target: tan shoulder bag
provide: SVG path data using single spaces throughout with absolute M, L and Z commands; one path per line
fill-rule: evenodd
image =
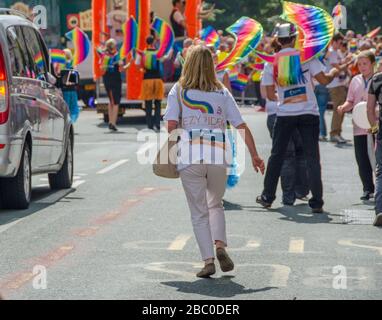
M 179 173 L 177 170 L 177 158 L 178 150 L 177 145 L 179 134 L 178 130 L 174 130 L 169 136 L 166 142 L 157 154 L 156 159 L 153 165 L 153 170 L 154 174 L 160 177 L 174 179 L 179 177 Z M 181 128 L 182 120 L 182 106 L 180 96 L 180 86 L 178 83 L 177 92 L 177 97 L 179 109 L 179 117 L 178 128 Z

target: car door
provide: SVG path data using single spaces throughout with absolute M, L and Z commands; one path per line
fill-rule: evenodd
M 46 80 L 47 72 L 48 72 L 46 59 L 44 54 L 41 50 L 39 42 L 34 28 L 27 26 L 20 26 L 25 43 L 31 71 L 31 84 L 29 87 L 32 91 L 29 95 L 36 97 L 40 115 L 39 131 L 40 159 L 39 168 L 45 168 L 50 166 L 53 164 L 52 155 L 55 144 L 53 136 L 53 131 L 54 113 L 49 95 L 49 85 Z
M 46 78 L 42 80 L 45 93 L 48 102 L 50 106 L 50 115 L 53 121 L 52 134 L 52 143 L 53 145 L 51 157 L 52 157 L 52 164 L 57 164 L 59 160 L 64 149 L 65 137 L 65 121 L 68 117 L 68 108 L 63 98 L 61 90 L 54 85 L 48 82 L 48 78 L 47 73 L 49 68 L 47 68 L 46 74 Z M 41 50 L 48 67 L 50 62 L 48 51 L 44 42 L 40 34 L 35 29 L 34 31 Z
M 15 120 L 9 124 L 12 126 L 11 131 L 17 139 L 22 139 L 26 127 L 30 127 L 32 138 L 32 171 L 36 170 L 41 162 L 41 155 L 39 138 L 40 136 L 40 110 L 38 106 L 38 102 L 36 95 L 33 91 L 33 82 L 31 84 L 29 59 L 28 58 L 25 43 L 22 37 L 20 39 L 21 31 L 18 26 L 11 26 L 7 28 L 7 36 L 8 48 L 11 60 L 12 76 L 12 81 L 10 87 L 10 98 L 12 107 L 10 110 L 10 118 Z

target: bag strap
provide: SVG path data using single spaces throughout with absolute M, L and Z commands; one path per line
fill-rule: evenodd
M 178 124 L 180 128 L 182 125 L 182 112 L 183 110 L 181 100 L 181 88 L 179 82 L 177 85 L 177 96 L 179 111 L 179 124 Z

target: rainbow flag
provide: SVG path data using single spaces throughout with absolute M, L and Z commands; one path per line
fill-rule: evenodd
M 215 49 L 218 49 L 220 44 L 220 39 L 219 35 L 215 29 L 211 26 L 209 26 L 202 30 L 200 36 L 202 41 L 203 40 L 206 44 L 207 45 L 211 45 L 215 47 Z
M 242 17 L 235 23 L 225 30 L 235 37 L 236 42 L 233 50 L 222 62 L 217 65 L 217 71 L 223 70 L 240 62 L 250 54 L 256 48 L 260 41 L 263 35 L 263 28 L 260 23 L 253 19 L 246 17 Z
M 81 30 L 81 29 L 77 27 L 65 34 L 66 38 L 72 41 L 74 49 L 73 60 L 73 65 L 74 67 L 78 65 L 84 61 L 87 57 L 89 55 L 90 49 L 90 41 L 86 33 Z
M 297 50 L 290 52 L 281 52 L 276 54 L 276 58 L 274 66 L 274 76 L 275 80 L 280 87 L 284 87 L 296 85 L 300 84 L 305 83 L 305 79 L 303 74 L 301 65 L 300 52 Z
M 301 51 L 301 62 L 304 63 L 318 56 L 321 52 L 327 48 L 331 41 L 335 30 L 333 20 L 329 13 L 318 7 L 300 4 L 284 1 L 283 4 L 283 14 L 280 16 L 285 20 L 298 26 L 299 34 L 299 38 L 297 42 L 297 49 Z
M 273 55 L 269 55 L 265 53 L 259 51 L 255 51 L 255 52 L 257 56 L 258 57 L 264 61 L 267 62 L 271 64 L 273 64 L 275 60 L 275 56 Z
M 64 51 L 60 49 L 50 49 L 51 62 L 54 63 L 60 64 L 64 64 L 66 63 L 66 59 Z
M 139 42 L 138 33 L 138 26 L 136 21 L 134 17 L 132 16 L 123 24 L 122 28 L 124 36 L 124 39 L 122 47 L 120 49 L 120 55 L 122 59 L 126 58 L 131 51 L 138 48 L 138 40 Z
M 159 35 L 160 43 L 159 47 L 156 54 L 156 59 L 160 59 L 169 54 L 169 53 L 172 49 L 175 41 L 175 36 L 173 31 L 171 27 L 168 23 L 161 19 L 157 17 L 156 17 L 152 25 L 152 29 Z
M 33 59 L 35 63 L 39 69 L 43 69 L 44 67 L 44 62 L 43 57 L 40 51 L 39 53 L 35 55 Z
M 381 27 L 379 27 L 366 34 L 365 37 L 368 38 L 372 39 L 374 38 L 378 35 L 381 30 Z
M 247 85 L 249 80 L 249 76 L 241 73 L 239 73 L 236 80 L 232 81 L 231 80 L 231 85 L 232 89 L 242 92 L 244 91 Z

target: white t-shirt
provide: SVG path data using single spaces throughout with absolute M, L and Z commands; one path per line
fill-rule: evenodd
M 324 66 L 318 59 L 314 59 L 306 63 L 302 64 L 302 71 L 305 79 L 305 83 L 286 87 L 281 87 L 277 85 L 273 75 L 274 69 L 272 64 L 265 65 L 263 77 L 262 81 L 264 86 L 276 85 L 279 99 L 277 110 L 277 116 L 294 116 L 306 114 L 319 115 L 318 106 L 311 79 L 320 73 L 326 71 Z M 289 48 L 279 51 L 282 52 L 293 51 L 296 49 Z
M 194 163 L 199 163 L 202 159 L 207 164 L 227 165 L 232 157 L 230 145 L 226 136 L 226 124 L 228 120 L 234 128 L 244 123 L 236 102 L 228 89 L 225 88 L 215 92 L 205 92 L 197 90 L 181 90 L 182 116 L 182 131 L 181 139 L 178 145 L 179 150 L 178 163 L 178 170 L 181 170 Z M 164 117 L 166 121 L 172 120 L 179 121 L 180 113 L 178 99 L 178 84 L 175 84 L 169 94 L 167 101 L 167 106 Z
M 331 48 L 329 49 L 328 58 L 328 64 L 330 65 L 330 69 L 331 69 L 335 66 L 333 65 L 340 65 L 342 62 L 341 56 L 338 52 L 337 50 L 333 50 L 333 48 Z M 341 86 L 345 86 L 346 84 L 346 75 L 342 80 L 339 76 L 335 78 L 334 78 L 332 82 L 328 85 L 327 86 L 328 89 L 335 88 Z
M 278 103 L 277 101 L 272 101 L 266 98 L 266 111 L 268 115 L 273 115 L 277 113 L 277 109 Z M 263 82 L 264 76 L 264 72 L 262 73 L 261 82 L 261 86 L 264 86 L 264 80 Z M 265 63 L 265 66 L 269 64 L 270 63 Z

